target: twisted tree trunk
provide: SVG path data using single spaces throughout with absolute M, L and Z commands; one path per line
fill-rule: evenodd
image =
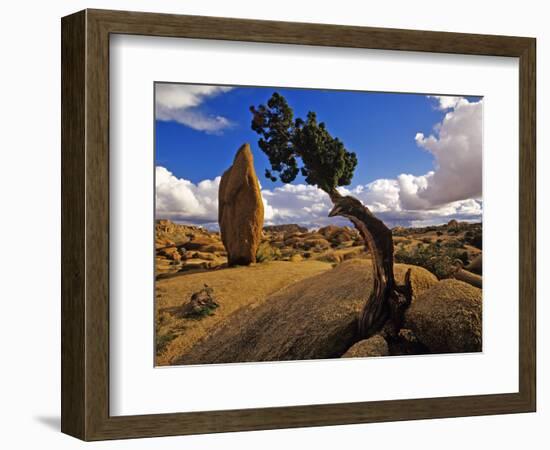
M 404 312 L 411 302 L 412 294 L 410 279 L 410 270 L 406 273 L 404 285 L 397 285 L 394 277 L 393 266 L 393 242 L 391 230 L 358 200 L 350 196 L 343 196 L 335 190 L 328 193 L 335 207 L 329 213 L 329 217 L 340 216 L 349 219 L 359 231 L 372 258 L 373 270 L 373 289 L 359 319 L 359 334 L 361 338 L 368 338 L 383 328 L 388 321 L 393 327 L 392 332 L 397 333 L 402 326 Z

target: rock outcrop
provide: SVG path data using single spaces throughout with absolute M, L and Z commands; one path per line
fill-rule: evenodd
M 347 227 L 340 227 L 331 225 L 318 229 L 317 233 L 323 237 L 328 240 L 335 246 L 343 243 L 349 241 L 355 241 L 360 240 L 359 233 L 354 229 Z
M 388 336 L 389 353 L 392 355 L 420 355 L 429 353 L 428 349 L 420 342 L 416 336 L 410 329 L 402 328 L 397 335 L 398 336 L 392 335 Z
M 375 335 L 367 339 L 363 340 L 356 343 L 341 356 L 344 358 L 362 357 L 366 357 L 389 356 L 389 349 L 388 345 L 386 341 L 381 335 Z
M 187 353 L 180 356 L 173 364 L 193 364 L 316 359 L 341 357 L 357 340 L 357 319 L 373 286 L 372 261 L 353 258 L 322 274 L 295 283 L 271 295 L 259 306 L 242 309 L 231 316 L 228 321 L 212 334 L 197 344 Z M 412 268 L 411 278 L 414 298 L 438 282 L 436 277 L 423 268 L 401 264 L 395 264 L 395 277 L 401 283 L 408 268 Z
M 219 223 L 223 243 L 227 251 L 228 265 L 248 265 L 256 261 L 256 253 L 261 237 L 263 225 L 264 209 L 258 180 L 254 169 L 252 153 L 248 144 L 244 144 L 237 152 L 233 164 L 222 176 L 219 188 Z
M 180 272 L 186 272 L 195 270 L 218 269 L 226 264 L 226 252 L 218 233 L 209 231 L 202 227 L 174 223 L 168 220 L 157 220 L 155 230 L 156 237 L 155 242 L 155 274 L 158 279 L 171 276 Z
M 474 258 L 465 268 L 465 269 L 478 275 L 482 275 L 482 254 L 480 254 Z
M 457 220 L 453 219 L 451 219 L 447 224 L 447 229 L 450 231 L 455 231 L 459 229 L 459 224 Z
M 481 276 L 463 269 L 459 269 L 453 274 L 453 278 L 467 283 L 482 290 L 482 278 Z
M 304 227 L 300 226 L 296 224 L 285 224 L 281 225 L 273 225 L 265 226 L 264 229 L 267 232 L 272 232 L 293 233 L 307 233 L 308 229 Z
M 452 279 L 444 279 L 415 298 L 405 313 L 405 327 L 412 330 L 421 343 L 426 346 L 430 353 L 449 353 L 478 352 L 482 350 L 482 291 L 464 282 Z
M 181 260 L 181 254 L 179 251 L 177 247 L 173 246 L 169 247 L 166 247 L 161 250 L 160 253 L 161 254 L 167 258 L 173 261 L 177 261 L 177 262 Z

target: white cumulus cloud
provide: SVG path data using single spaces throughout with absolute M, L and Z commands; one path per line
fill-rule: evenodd
M 217 177 L 213 180 L 204 180 L 197 184 L 194 184 L 190 181 L 176 177 L 170 171 L 163 167 L 157 165 L 155 174 L 156 194 L 155 214 L 157 218 L 164 218 L 179 221 L 186 221 L 194 223 L 205 223 L 217 221 L 217 197 L 219 184 L 221 177 Z
M 155 174 L 155 215 L 157 219 L 168 219 L 180 222 L 195 224 L 211 225 L 216 226 L 218 219 L 218 193 L 221 176 L 211 179 L 205 179 L 196 184 L 188 180 L 177 177 L 165 167 L 157 166 Z M 268 198 L 263 197 L 264 209 L 264 216 L 266 221 L 271 220 L 277 213 L 271 205 Z
M 451 108 L 455 108 L 464 98 L 459 96 L 441 96 L 429 95 L 428 98 L 435 99 L 437 102 L 436 108 L 440 110 L 446 110 Z
M 434 158 L 435 169 L 427 174 L 419 176 L 404 174 L 398 177 L 401 189 L 401 202 L 405 208 L 418 209 L 425 209 L 471 198 L 480 198 L 482 194 L 482 101 L 472 102 L 462 98 L 455 103 L 445 115 L 444 119 L 434 127 L 434 134 L 427 136 L 421 133 L 416 133 L 415 140 L 417 145 L 432 154 Z
M 394 179 L 379 179 L 367 184 L 338 188 L 343 195 L 352 195 L 360 200 L 389 225 L 420 226 L 443 223 L 451 219 L 464 220 L 481 220 L 483 206 L 481 198 L 482 190 L 482 101 L 472 102 L 458 97 L 453 100 L 440 100 L 441 108 L 447 110 L 443 120 L 434 126 L 434 133 L 428 136 L 418 133 L 415 137 L 416 144 L 434 156 L 434 169 L 422 175 L 401 174 Z M 156 217 L 190 223 L 201 224 L 215 228 L 217 224 L 218 203 L 217 199 L 220 177 L 195 184 L 188 180 L 178 178 L 165 168 L 159 166 L 156 170 Z M 304 184 L 286 184 L 279 187 L 261 190 L 264 204 L 264 220 L 266 224 L 278 224 L 295 223 L 311 228 L 333 223 L 350 225 L 343 218 L 328 218 L 332 204 L 327 194 L 316 187 Z M 178 102 L 195 103 L 199 101 L 192 96 L 182 96 Z
M 381 179 L 365 185 L 358 185 L 352 188 L 339 188 L 342 195 L 352 195 L 359 199 L 390 226 L 398 225 L 417 226 L 439 223 L 455 218 L 461 220 L 479 220 L 483 206 L 480 201 L 472 199 L 453 202 L 437 208 L 425 209 L 403 209 L 400 200 L 400 186 L 397 180 Z M 211 228 L 217 228 L 218 206 L 218 192 L 220 177 L 210 180 L 204 180 L 196 184 L 175 176 L 164 167 L 158 166 L 156 170 L 156 217 L 169 219 L 180 222 L 204 225 Z M 295 223 L 311 228 L 332 224 L 350 225 L 345 219 L 328 217 L 332 204 L 327 194 L 316 187 L 304 184 L 293 185 L 289 184 L 270 190 L 261 189 L 264 206 L 264 221 L 266 225 Z
M 217 86 L 177 84 L 160 83 L 155 85 L 155 107 L 157 120 L 178 122 L 191 128 L 213 134 L 219 134 L 225 129 L 233 125 L 231 121 L 223 116 L 206 114 L 198 108 L 208 98 L 227 92 L 232 89 L 231 87 Z

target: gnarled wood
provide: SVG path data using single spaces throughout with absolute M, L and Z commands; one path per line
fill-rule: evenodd
M 410 303 L 412 295 L 412 290 L 410 280 L 410 269 L 406 274 L 404 286 L 396 285 L 393 269 L 393 242 L 391 230 L 366 207 L 358 200 L 353 197 L 340 195 L 336 190 L 328 194 L 334 204 L 334 208 L 329 213 L 329 217 L 338 216 L 345 217 L 353 223 L 363 238 L 372 258 L 374 283 L 373 288 L 359 321 L 359 335 L 363 338 L 368 338 L 384 327 L 388 319 L 393 326 L 393 330 L 396 334 L 402 326 L 403 313 Z

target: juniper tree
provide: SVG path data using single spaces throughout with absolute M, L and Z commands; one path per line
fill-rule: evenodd
M 372 258 L 374 280 L 373 287 L 359 320 L 359 335 L 363 338 L 369 337 L 381 329 L 389 319 L 395 333 L 401 328 L 403 311 L 409 305 L 411 298 L 410 269 L 406 274 L 405 285 L 396 285 L 393 268 L 393 243 L 391 230 L 364 205 L 357 199 L 351 196 L 341 196 L 336 187 L 350 185 L 357 163 L 357 155 L 347 150 L 343 142 L 330 134 L 324 122 L 318 122 L 315 112 L 308 112 L 306 119 L 294 118 L 294 113 L 284 97 L 275 92 L 265 105 L 251 106 L 252 120 L 251 127 L 260 137 L 258 143 L 261 150 L 267 155 L 271 167 L 265 171 L 265 176 L 271 180 L 292 183 L 300 173 L 305 179 L 306 183 L 316 186 L 328 194 L 334 206 L 328 215 L 332 217 L 341 216 L 350 220 L 359 231 Z

